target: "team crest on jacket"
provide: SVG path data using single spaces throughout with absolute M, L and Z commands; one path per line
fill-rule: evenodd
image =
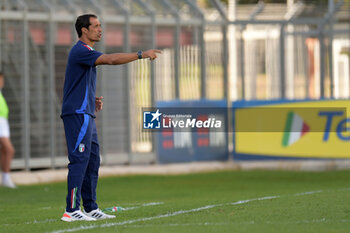
M 79 152 L 84 152 L 85 150 L 85 145 L 82 143 L 80 143 L 79 146 Z

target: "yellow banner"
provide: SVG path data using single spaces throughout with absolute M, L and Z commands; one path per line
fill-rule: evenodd
M 300 157 L 307 158 L 350 158 L 350 100 L 332 100 L 330 101 L 315 101 L 284 103 L 254 107 L 240 108 L 236 109 L 234 115 L 235 139 L 235 153 L 242 154 L 268 156 Z

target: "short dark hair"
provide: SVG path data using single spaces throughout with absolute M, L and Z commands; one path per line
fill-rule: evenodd
M 0 77 L 3 77 L 4 75 L 4 74 L 1 70 L 0 72 Z
M 82 28 L 84 27 L 88 29 L 91 24 L 90 23 L 90 18 L 97 18 L 97 16 L 93 14 L 83 14 L 85 15 L 80 15 L 77 19 L 75 25 L 75 26 L 79 39 L 82 35 Z

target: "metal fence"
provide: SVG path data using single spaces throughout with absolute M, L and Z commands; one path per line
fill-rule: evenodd
M 69 50 L 77 39 L 73 23 L 79 14 L 90 12 L 98 14 L 105 32 L 102 41 L 96 44 L 96 49 L 105 53 L 126 52 L 156 48 L 162 49 L 163 53 L 153 62 L 143 59 L 127 65 L 98 67 L 98 95 L 104 96 L 105 109 L 96 116 L 102 150 L 103 164 L 143 162 L 155 162 L 152 134 L 142 132 L 142 107 L 154 106 L 156 101 L 178 99 L 187 100 L 204 98 L 211 99 L 260 99 L 345 98 L 349 97 L 350 6 L 349 1 L 330 1 L 326 4 L 288 1 L 288 4 L 272 4 L 238 5 L 232 0 L 227 7 L 218 0 L 198 2 L 193 0 L 4 0 L 0 2 L 0 68 L 4 71 L 6 83 L 3 93 L 9 104 L 10 114 L 11 137 L 17 153 L 12 168 L 27 169 L 64 166 L 67 162 L 65 139 L 60 114 L 65 67 Z

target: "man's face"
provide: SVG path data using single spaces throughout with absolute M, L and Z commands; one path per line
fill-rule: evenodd
M 96 42 L 101 40 L 102 35 L 102 31 L 101 24 L 97 18 L 91 17 L 90 18 L 90 25 L 88 29 L 86 35 L 89 40 Z

